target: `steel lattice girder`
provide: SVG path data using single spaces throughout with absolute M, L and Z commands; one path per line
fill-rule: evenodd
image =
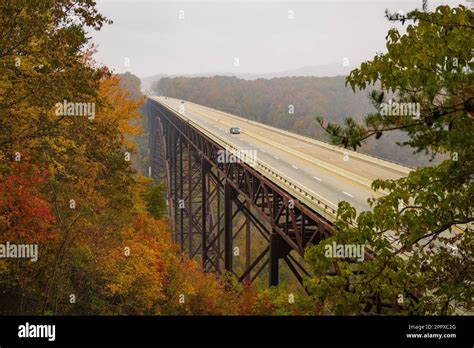
M 153 137 L 162 137 L 166 159 L 167 180 L 170 188 L 168 197 L 173 213 L 173 227 L 177 242 L 192 256 L 200 254 L 204 270 L 219 273 L 224 269 L 233 273 L 241 280 L 253 281 L 268 264 L 270 285 L 276 285 L 278 281 L 278 261 L 282 258 L 301 283 L 303 274 L 307 274 L 303 266 L 289 252 L 294 249 L 301 257 L 307 245 L 318 241 L 332 234 L 332 226 L 328 221 L 246 163 L 218 163 L 218 152 L 224 148 L 207 137 L 173 112 L 158 103 L 148 100 L 148 106 L 152 109 L 148 117 L 159 119 L 160 129 Z M 240 275 L 233 270 L 232 251 L 233 241 L 243 227 L 237 228 L 233 222 L 237 213 L 245 215 L 246 236 L 249 234 L 250 225 L 265 238 L 267 245 L 252 261 L 250 255 L 250 238 L 246 241 L 245 250 L 246 257 L 244 271 Z M 177 209 L 180 198 L 185 200 L 185 208 Z

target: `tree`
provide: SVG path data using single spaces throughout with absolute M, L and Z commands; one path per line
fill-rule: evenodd
M 147 190 L 144 194 L 144 198 L 147 204 L 148 210 L 151 215 L 158 219 L 163 218 L 167 215 L 166 196 L 166 188 L 163 182 L 158 185 L 153 185 L 149 186 Z
M 104 69 L 97 69 L 83 62 L 87 53 L 84 49 L 87 42 L 86 27 L 100 29 L 108 20 L 97 12 L 92 2 L 84 0 L 65 0 L 25 1 L 7 0 L 0 3 L 0 27 L 1 31 L 0 48 L 0 108 L 1 112 L 0 123 L 0 148 L 7 156 L 11 156 L 11 152 L 19 151 L 25 144 L 41 146 L 36 140 L 41 137 L 54 136 L 59 124 L 69 122 L 66 117 L 56 117 L 52 111 L 55 104 L 64 100 L 86 102 L 90 102 L 96 93 L 99 82 L 104 74 Z
M 306 257 L 316 274 L 306 282 L 310 291 L 335 314 L 357 314 L 377 308 L 382 302 L 393 306 L 383 309 L 382 313 L 451 314 L 460 309 L 472 309 L 474 292 L 473 240 L 472 229 L 474 203 L 474 125 L 473 121 L 474 101 L 473 51 L 469 48 L 474 47 L 474 13 L 463 6 L 454 7 L 440 6 L 433 13 L 413 11 L 406 15 L 386 13 L 389 20 L 405 22 L 412 21 L 402 36 L 397 29 L 391 29 L 387 36 L 387 53 L 379 54 L 353 71 L 347 79 L 352 88 L 363 88 L 380 83 L 380 89 L 371 93 L 371 100 L 379 112 L 367 116 L 362 125 L 348 118 L 344 126 L 327 123 L 321 118 L 317 118 L 321 125 L 330 135 L 333 143 L 356 149 L 366 139 L 373 137 L 380 138 L 386 132 L 401 130 L 409 136 L 404 145 L 412 147 L 414 151 L 446 154 L 448 159 L 436 166 L 414 170 L 408 176 L 398 180 L 374 181 L 373 190 L 386 189 L 390 194 L 369 202 L 373 211 L 358 212 L 346 202 L 340 202 L 334 236 L 307 250 Z M 347 260 L 335 261 L 324 256 L 325 245 L 334 242 L 343 244 L 354 243 L 365 244 L 372 259 L 356 264 Z M 400 110 L 409 110 L 407 105 L 417 112 L 401 114 Z M 335 276 L 327 275 L 328 270 L 336 272 Z

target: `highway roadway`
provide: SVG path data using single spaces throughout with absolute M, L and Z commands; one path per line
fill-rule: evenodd
M 345 150 L 301 136 L 296 135 L 274 128 L 197 104 L 161 96 L 152 98 L 174 110 L 242 151 L 254 150 L 258 160 L 283 173 L 295 184 L 300 186 L 332 208 L 336 209 L 339 201 L 349 201 L 359 212 L 370 209 L 367 200 L 371 197 L 380 197 L 383 193 L 373 191 L 370 187 L 371 182 L 376 179 L 397 179 L 409 173 L 410 169 L 390 162 L 362 155 L 349 150 Z M 229 127 L 240 127 L 241 134 L 230 134 Z

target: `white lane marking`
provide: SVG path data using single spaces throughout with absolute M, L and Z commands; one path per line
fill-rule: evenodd
M 322 179 L 319 178 L 315 176 L 314 179 L 318 180 L 318 181 L 322 182 Z
M 275 156 L 273 157 L 278 160 L 279 160 L 279 157 Z
M 295 169 L 297 169 L 299 168 L 293 165 L 291 166 Z
M 343 193 L 352 198 L 355 197 L 353 195 L 344 191 L 342 191 Z

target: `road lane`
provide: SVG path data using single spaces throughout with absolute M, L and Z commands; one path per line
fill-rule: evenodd
M 379 178 L 386 179 L 397 179 L 405 175 L 409 172 L 410 168 L 405 167 L 398 165 L 396 170 L 390 166 L 391 162 L 377 160 L 381 165 L 374 162 L 367 162 L 358 158 L 355 152 L 347 150 L 343 150 L 337 147 L 326 144 L 327 147 L 315 146 L 314 139 L 300 136 L 296 138 L 287 135 L 296 135 L 293 133 L 282 134 L 276 131 L 277 129 L 253 122 L 248 122 L 248 120 L 200 105 L 189 102 L 186 102 L 186 108 L 199 113 L 203 116 L 218 122 L 226 122 L 240 127 L 245 133 L 254 132 L 263 137 L 277 142 L 281 145 L 299 152 L 308 157 L 335 164 L 340 168 L 349 171 L 360 171 L 364 177 L 372 181 Z M 166 101 L 176 104 L 181 102 L 175 99 L 167 99 Z M 344 156 L 344 152 L 347 152 L 348 157 Z
M 291 150 L 279 133 L 277 137 L 267 130 L 260 131 L 257 126 L 251 125 L 252 132 L 248 132 L 249 126 L 243 121 L 238 122 L 214 110 L 192 103 L 186 102 L 182 105 L 180 100 L 160 97 L 158 100 L 179 112 L 180 107 L 184 107 L 184 115 L 190 119 L 241 150 L 256 150 L 258 159 L 284 173 L 298 183 L 309 189 L 315 196 L 320 197 L 331 207 L 336 208 L 339 201 L 348 201 L 359 211 L 371 209 L 366 202 L 369 197 L 381 197 L 381 193 L 376 193 L 369 188 L 334 172 L 321 167 L 302 158 L 294 156 L 287 150 Z M 278 147 L 272 146 L 260 138 L 253 136 L 254 132 L 267 135 L 277 141 L 281 140 Z M 234 135 L 229 133 L 229 123 L 241 127 L 242 134 Z M 299 142 L 292 139 L 293 146 L 299 146 L 308 149 L 312 147 L 314 152 L 321 148 L 307 144 L 293 145 Z M 333 160 L 337 161 L 336 157 L 338 153 L 323 149 L 324 153 L 331 155 Z M 395 171 L 385 169 L 390 177 L 396 177 Z M 376 169 L 380 173 L 384 169 Z M 373 177 L 372 170 L 369 175 Z M 368 165 L 363 162 L 364 167 Z

